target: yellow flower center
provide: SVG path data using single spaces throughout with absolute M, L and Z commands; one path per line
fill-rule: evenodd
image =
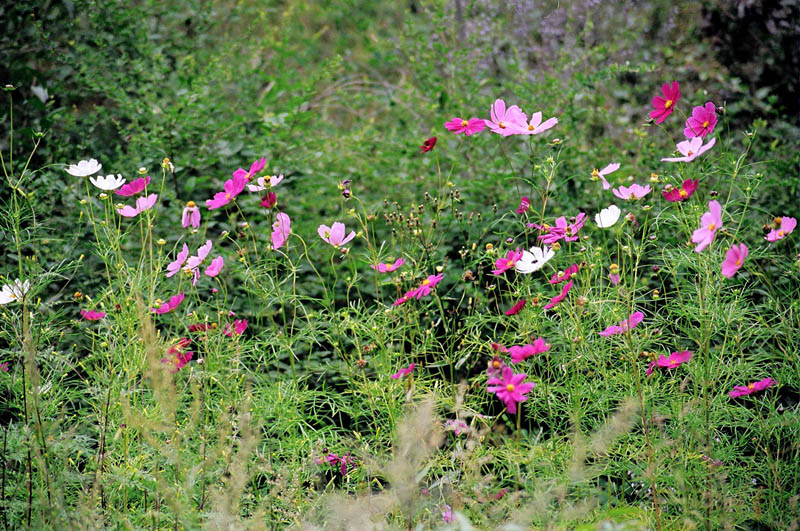
M 503 121 L 499 121 L 498 123 L 498 127 L 502 129 L 506 128 L 506 126 Z
M 677 361 L 673 359 L 669 361 L 670 365 L 676 365 L 677 363 Z
M 531 124 L 528 125 L 528 130 L 531 131 L 535 130 L 535 127 Z
M 782 222 L 782 218 L 780 217 L 775 217 L 773 221 L 775 224 L 780 225 Z
M 461 125 L 463 127 L 467 127 L 468 125 L 468 121 L 466 120 L 462 120 Z
M 741 266 L 742 262 L 741 259 L 737 259 L 736 262 L 736 266 Z
M 512 384 L 507 384 L 506 389 L 508 390 L 506 391 L 513 392 L 515 390 L 515 386 Z
M 499 369 L 501 366 L 501 362 L 498 360 L 494 360 L 492 364 L 494 368 Z
M 599 178 L 599 171 L 596 167 L 595 169 L 593 169 L 591 176 L 594 178 Z
M 716 229 L 716 225 L 715 223 L 712 223 L 708 226 L 708 230 L 714 231 Z
M 785 231 L 781 230 L 777 232 L 779 237 L 783 237 L 785 233 Z
M 703 128 L 707 128 L 709 125 L 709 121 L 707 120 L 703 122 Z
M 753 390 L 754 388 L 754 384 L 752 383 L 750 385 L 749 383 L 747 387 L 749 390 Z
M 673 100 L 669 99 L 667 99 L 664 104 L 664 108 L 667 109 L 669 109 L 673 104 Z
M 326 230 L 325 232 L 324 230 L 325 237 L 326 239 L 330 239 L 330 235 L 331 236 L 330 232 Z
M 229 193 L 228 192 L 225 196 L 226 199 L 231 199 L 231 194 Z
M 428 279 L 426 279 L 422 281 L 422 285 L 425 286 L 432 284 L 430 283 L 432 282 Z
M 509 260 L 507 263 L 508 267 L 510 268 L 515 266 L 515 261 L 513 260 Z
M 630 199 L 636 199 L 636 196 L 634 192 L 631 192 L 629 198 Z
M 196 207 L 196 203 L 194 201 L 190 201 L 188 202 L 187 203 L 187 207 L 192 208 Z
M 15 294 L 12 293 L 8 295 L 11 301 L 12 300 L 16 300 L 16 298 L 17 298 Z
M 687 191 L 683 189 L 682 188 L 679 192 L 679 196 L 683 198 L 686 198 L 688 195 Z
M 687 153 L 687 156 L 691 156 L 693 155 L 693 151 L 689 150 Z

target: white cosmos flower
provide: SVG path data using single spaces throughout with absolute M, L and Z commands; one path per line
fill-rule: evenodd
M 621 212 L 619 208 L 615 205 L 611 205 L 603 209 L 599 213 L 595 215 L 595 220 L 599 228 L 608 228 L 616 224 L 620 216 Z
M 545 246 L 541 247 L 542 248 L 533 246 L 529 251 L 523 251 L 523 255 L 521 259 L 516 262 L 515 267 L 516 271 L 523 274 L 529 274 L 538 270 L 555 255 L 555 251 Z
M 90 182 L 99 189 L 106 191 L 112 191 L 122 186 L 127 180 L 119 174 L 115 175 L 111 174 L 104 177 L 102 176 L 90 177 Z
M 0 291 L 0 305 L 4 305 L 14 301 L 21 300 L 30 289 L 30 281 L 26 280 L 23 282 L 17 279 L 12 283 L 4 285 Z
M 82 160 L 76 165 L 69 165 L 66 171 L 71 175 L 78 177 L 86 177 L 97 173 L 103 166 L 95 159 L 91 159 L 89 160 Z

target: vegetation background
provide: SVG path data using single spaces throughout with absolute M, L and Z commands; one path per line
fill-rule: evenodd
M 557 155 L 559 184 L 554 187 L 551 212 L 595 211 L 603 205 L 587 175 L 617 158 L 647 177 L 654 162 L 675 144 L 646 121 L 650 100 L 664 81 L 679 80 L 685 101 L 723 106 L 726 146 L 719 163 L 708 170 L 721 185 L 735 167 L 751 179 L 734 196 L 749 208 L 742 216 L 755 232 L 774 215 L 799 213 L 800 9 L 790 0 L 643 1 L 624 4 L 607 1 L 462 0 L 406 1 L 51 1 L 7 3 L 0 7 L 0 83 L 6 87 L 0 144 L 9 174 L 26 176 L 24 209 L 10 186 L 0 192 L 7 225 L 0 227 L 0 272 L 11 281 L 19 270 L 39 275 L 35 327 L 5 308 L 0 359 L 13 361 L 0 383 L 0 421 L 3 427 L 2 521 L 7 528 L 242 526 L 357 526 L 355 518 L 385 512 L 385 526 L 440 526 L 444 501 L 479 528 L 534 521 L 539 525 L 654 525 L 651 486 L 654 468 L 662 491 L 673 489 L 663 510 L 669 525 L 764 529 L 797 528 L 800 485 L 798 406 L 800 400 L 798 239 L 763 257 L 748 283 L 716 294 L 711 307 L 649 302 L 653 329 L 697 331 L 701 340 L 722 333 L 747 356 L 728 378 L 747 379 L 746 366 L 763 363 L 783 385 L 766 403 L 743 408 L 720 399 L 702 430 L 687 412 L 676 380 L 667 395 L 649 395 L 664 419 L 655 462 L 647 460 L 636 406 L 621 400 L 634 387 L 629 375 L 593 358 L 606 385 L 599 385 L 590 366 L 555 385 L 563 361 L 547 360 L 537 377 L 552 383 L 546 406 L 534 406 L 521 427 L 512 416 L 486 426 L 475 420 L 467 440 L 436 431 L 437 418 L 503 414 L 498 402 L 468 392 L 485 367 L 489 341 L 511 330 L 485 310 L 508 304 L 487 289 L 491 259 L 464 249 L 504 246 L 503 215 L 515 209 L 520 197 L 510 182 L 524 165 L 535 176 Z M 320 251 L 291 266 L 261 264 L 274 285 L 255 287 L 239 272 L 226 281 L 227 302 L 204 310 L 247 316 L 251 328 L 234 349 L 218 337 L 208 347 L 205 366 L 173 380 L 151 363 L 164 340 L 134 299 L 152 291 L 152 281 L 129 264 L 124 282 L 110 284 L 102 273 L 115 261 L 84 216 L 86 192 L 62 166 L 89 157 L 130 179 L 144 166 L 155 179 L 166 156 L 174 165 L 159 201 L 172 212 L 210 197 L 233 170 L 263 156 L 270 172 L 286 174 L 278 206 L 292 216 L 292 230 L 312 241 L 319 224 L 349 216 L 337 185 L 349 178 L 376 245 L 389 240 L 409 254 L 423 254 L 387 218 L 428 203 L 444 171 L 452 200 L 438 223 L 436 253 L 418 259 L 419 270 L 446 265 L 448 292 L 444 305 L 455 331 L 444 330 L 435 304 L 397 326 L 378 305 L 392 300 L 365 274 L 373 248 L 344 265 Z M 561 145 L 509 161 L 489 133 L 471 138 L 468 149 L 442 127 L 452 116 L 485 116 L 496 97 L 558 117 Z M 686 265 L 678 255 L 650 253 L 642 264 L 641 293 L 670 292 Z M 124 308 L 111 327 L 91 331 L 78 317 L 75 291 Z M 343 476 L 316 463 L 327 451 L 358 456 L 358 470 Z M 421 362 L 433 375 L 405 385 L 388 379 L 403 360 Z M 563 336 L 563 348 L 588 325 L 533 324 L 532 315 L 524 331 Z M 182 239 L 175 216 L 160 216 L 151 232 L 166 239 L 165 255 Z M 245 214 L 216 216 L 203 214 L 208 234 L 233 233 Z M 710 436 L 718 439 L 723 471 L 710 473 L 700 458 Z M 419 154 L 422 141 L 438 136 L 435 158 Z M 253 232 L 269 233 L 270 222 L 247 218 Z M 135 230 L 119 250 L 139 252 Z M 666 235 L 658 247 L 685 246 L 679 237 Z M 467 270 L 480 276 L 474 283 L 457 281 Z M 621 355 L 611 349 L 596 358 Z M 225 243 L 232 257 L 239 246 Z

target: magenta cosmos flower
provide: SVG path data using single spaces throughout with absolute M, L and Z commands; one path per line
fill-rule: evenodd
M 530 207 L 530 201 L 528 197 L 527 196 L 523 196 L 517 209 L 516 208 L 516 213 L 521 215 L 525 213 Z
M 628 319 L 623 321 L 618 325 L 613 325 L 598 333 L 602 336 L 606 337 L 627 332 L 642 322 L 644 316 L 642 312 L 634 312 Z
M 488 362 L 487 373 L 490 378 L 498 377 L 505 366 L 506 366 L 502 358 L 498 356 L 495 356 Z M 493 343 L 493 347 L 499 347 L 494 350 L 501 348 L 503 352 L 508 352 L 503 346 Z
M 729 394 L 730 398 L 735 398 L 752 394 L 752 393 L 760 391 L 777 384 L 777 382 L 771 378 L 766 378 L 757 382 L 751 383 L 746 386 L 735 386 L 733 390 Z
M 246 318 L 241 320 L 234 320 L 233 324 L 226 324 L 224 328 L 222 333 L 228 337 L 232 337 L 235 335 L 240 335 L 247 329 L 248 325 Z
M 484 119 L 475 118 L 464 119 L 456 117 L 445 123 L 445 128 L 454 133 L 459 134 L 463 133 L 466 137 L 484 130 L 486 126 Z
M 495 269 L 491 271 L 493 275 L 497 276 L 501 275 L 508 270 L 514 268 L 517 261 L 521 259 L 523 255 L 519 248 L 513 250 L 509 250 L 506 257 L 498 258 L 495 262 Z
M 553 227 L 546 225 L 540 226 L 536 224 L 530 224 L 530 226 L 544 232 L 539 238 L 544 244 L 551 245 L 563 238 L 566 241 L 574 241 L 578 239 L 578 233 L 585 224 L 587 217 L 585 213 L 581 212 L 574 218 L 572 223 L 568 223 L 566 217 L 562 216 L 556 219 Z
M 512 316 L 520 312 L 525 306 L 527 301 L 524 297 L 510 308 L 503 313 L 507 316 Z
M 139 197 L 136 201 L 135 206 L 124 205 L 124 206 L 117 209 L 117 212 L 124 217 L 132 218 L 143 212 L 152 208 L 158 199 L 158 194 L 151 194 L 144 197 Z
M 437 141 L 437 137 L 433 136 L 435 137 L 431 137 L 424 141 L 420 148 L 421 153 L 425 153 L 433 150 L 435 146 Z
M 562 272 L 555 272 L 549 281 L 549 283 L 554 284 L 558 284 L 564 282 L 568 280 L 575 274 L 580 270 L 578 264 L 574 264 Z
M 106 315 L 105 313 L 93 310 L 80 310 L 80 313 L 83 318 L 87 320 L 94 321 L 99 320 L 105 317 Z
M 401 368 L 398 372 L 391 375 L 391 378 L 395 379 L 399 379 L 402 377 L 410 375 L 413 371 L 417 364 L 413 363 L 406 368 Z
M 608 190 L 611 186 L 609 182 L 604 177 L 616 171 L 620 168 L 620 163 L 610 163 L 601 170 L 596 169 L 598 168 L 593 169 L 591 176 L 592 180 L 596 180 L 600 179 L 602 182 L 602 186 L 604 190 Z
M 679 83 L 674 80 L 671 84 L 665 83 L 661 88 L 663 96 L 655 96 L 652 101 L 654 109 L 650 113 L 650 117 L 655 120 L 656 125 L 662 123 L 674 110 L 676 104 L 680 97 Z
M 511 363 L 515 364 L 521 362 L 530 357 L 549 351 L 552 345 L 546 343 L 542 337 L 538 337 L 532 344 L 528 344 L 516 346 L 512 346 L 508 348 L 511 358 Z
M 286 214 L 280 212 L 276 214 L 276 220 L 273 224 L 273 230 L 271 234 L 272 249 L 278 249 L 284 245 L 287 241 L 291 231 L 291 224 L 289 216 Z
M 190 226 L 196 229 L 199 228 L 201 217 L 199 209 L 194 201 L 188 201 L 183 211 L 182 216 L 182 227 L 187 228 Z
M 704 138 L 713 131 L 717 121 L 716 112 L 716 108 L 713 102 L 706 102 L 705 106 L 698 106 L 693 109 L 691 116 L 687 119 L 684 134 L 686 138 L 692 138 L 699 137 Z
M 206 276 L 212 277 L 216 277 L 220 273 L 222 269 L 224 264 L 224 260 L 222 256 L 217 256 L 211 261 L 210 265 L 206 268 L 204 272 Z
M 748 254 L 748 249 L 744 243 L 738 245 L 734 245 L 726 252 L 726 256 L 721 265 L 721 273 L 728 278 L 732 278 L 742 266 L 743 262 Z
M 250 182 L 254 178 L 256 174 L 264 168 L 266 164 L 266 158 L 263 157 L 254 161 L 251 165 L 249 171 L 244 170 L 243 168 L 239 168 L 233 172 L 232 176 L 235 178 L 245 179 L 245 182 Z
M 507 109 L 504 100 L 498 98 L 491 107 L 490 112 L 490 120 L 485 120 L 485 124 L 492 131 L 503 136 L 508 136 L 522 133 L 527 127 L 526 119 L 525 115 L 518 106 L 514 105 Z
M 506 406 L 508 412 L 512 414 L 516 413 L 517 409 L 517 403 L 523 402 L 527 400 L 526 393 L 530 392 L 534 387 L 534 383 L 528 382 L 522 383 L 527 375 L 524 373 L 514 374 L 510 367 L 503 367 L 501 378 L 490 378 L 487 383 L 487 392 L 495 394 Z
M 138 178 L 124 185 L 120 188 L 114 191 L 115 194 L 122 196 L 131 196 L 139 193 L 145 190 L 151 179 L 148 175 L 147 177 Z
M 158 314 L 165 314 L 171 312 L 177 308 L 181 303 L 184 299 L 185 295 L 183 293 L 179 293 L 179 294 L 172 296 L 167 302 L 163 302 L 158 308 L 151 308 L 152 311 Z
M 672 157 L 662 158 L 661 161 L 666 162 L 690 162 L 710 149 L 715 145 L 716 138 L 712 138 L 708 143 L 704 144 L 702 138 L 698 136 L 678 143 L 676 147 L 679 153 L 683 155 L 682 157 Z
M 650 193 L 651 189 L 649 185 L 642 186 L 635 183 L 629 187 L 621 186 L 612 190 L 613 194 L 620 199 L 629 200 L 638 200 Z
M 206 206 L 211 210 L 219 208 L 229 203 L 244 190 L 247 180 L 244 175 L 235 172 L 233 178 L 225 181 L 223 186 L 225 191 L 216 193 L 212 199 L 206 200 Z
M 721 206 L 718 201 L 713 200 L 708 203 L 709 211 L 703 214 L 701 218 L 701 227 L 693 232 L 691 242 L 698 244 L 695 248 L 695 252 L 700 252 L 713 242 L 716 232 L 722 228 L 722 215 Z
M 185 338 L 180 338 L 179 341 L 168 350 L 169 357 L 163 358 L 160 362 L 171 365 L 170 371 L 175 374 L 192 359 L 194 353 L 190 351 L 184 353 L 191 343 L 191 339 Z
M 557 118 L 550 118 L 542 123 L 542 112 L 536 112 L 531 115 L 530 122 L 525 125 L 526 120 L 525 113 L 522 114 L 523 120 L 523 127 L 519 134 L 532 135 L 536 135 L 548 130 L 558 124 Z
M 692 355 L 691 351 L 672 352 L 669 357 L 661 355 L 658 360 L 652 362 L 646 371 L 646 375 L 649 376 L 653 371 L 655 367 L 667 369 L 671 369 L 679 367 L 682 364 L 687 362 L 691 359 Z
M 398 258 L 391 264 L 387 264 L 382 262 L 377 264 L 370 264 L 370 267 L 380 273 L 392 272 L 396 270 L 400 267 L 405 264 L 405 260 L 402 258 Z
M 212 248 L 212 242 L 210 239 L 205 242 L 205 244 L 199 247 L 197 251 L 197 255 L 190 256 L 187 261 L 187 267 L 192 270 L 194 270 L 198 268 L 209 254 Z
M 412 298 L 420 299 L 424 296 L 430 295 L 433 289 L 443 278 L 443 273 L 438 275 L 430 275 L 421 282 L 420 286 L 405 293 L 403 296 L 393 303 L 394 306 L 398 306 L 406 302 Z
M 662 191 L 662 195 L 667 201 L 674 202 L 680 202 L 690 198 L 698 187 L 699 182 L 698 180 L 686 179 L 679 188 L 670 188 Z
M 336 248 L 346 244 L 356 236 L 356 232 L 352 231 L 346 236 L 345 235 L 346 230 L 344 224 L 340 222 L 334 222 L 331 228 L 323 224 L 318 227 L 318 233 L 322 239 Z
M 783 239 L 787 235 L 791 233 L 795 228 L 797 223 L 795 218 L 784 216 L 775 220 L 779 223 L 779 227 L 770 231 L 765 238 L 767 241 L 772 242 Z
M 565 299 L 568 293 L 572 287 L 574 282 L 572 279 L 563 286 L 560 294 L 552 298 L 548 304 L 544 306 L 544 310 L 550 309 L 554 307 Z

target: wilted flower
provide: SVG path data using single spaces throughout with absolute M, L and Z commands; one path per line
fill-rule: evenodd
M 550 309 L 554 307 L 565 299 L 568 293 L 572 287 L 574 282 L 572 279 L 563 286 L 560 294 L 552 298 L 548 304 L 544 306 L 544 310 Z
M 555 272 L 549 281 L 549 283 L 554 284 L 558 284 L 564 282 L 568 280 L 575 274 L 580 270 L 578 264 L 574 264 L 562 272 Z
M 259 202 L 259 206 L 263 207 L 268 209 L 274 207 L 277 203 L 277 195 L 273 192 L 269 191 L 266 195 L 261 198 L 263 199 Z
M 743 242 L 739 245 L 734 245 L 726 252 L 726 256 L 721 265 L 721 271 L 723 275 L 729 278 L 732 278 L 742 266 L 743 262 L 748 254 L 748 248 Z
M 505 366 L 505 364 L 502 358 L 498 356 L 495 356 L 488 362 L 487 373 L 489 377 L 497 377 Z M 493 342 L 493 347 L 497 346 L 498 349 L 502 348 L 502 352 L 507 352 L 507 349 Z
M 183 211 L 182 216 L 182 227 L 187 228 L 191 226 L 196 229 L 199 228 L 201 217 L 199 209 L 194 201 L 189 201 Z
M 78 177 L 86 177 L 94 174 L 101 170 L 102 166 L 96 159 L 92 159 L 88 160 L 82 160 L 77 164 L 69 165 L 66 170 L 68 174 Z
M 453 431 L 457 436 L 465 433 L 469 433 L 470 429 L 469 425 L 463 421 L 450 419 L 445 422 L 445 430 Z
M 90 177 L 90 182 L 96 187 L 102 190 L 107 191 L 115 190 L 120 187 L 125 183 L 126 179 L 119 174 L 116 175 L 111 174 L 104 176 Z
M 420 150 L 423 154 L 424 153 L 431 151 L 435 146 L 437 141 L 437 137 L 434 136 L 429 138 L 423 142 L 424 143 L 420 146 Z
M 530 201 L 528 197 L 524 196 L 521 199 L 520 204 L 517 209 L 516 212 L 518 214 L 523 214 L 529 209 L 530 205 Z
M 449 524 L 455 522 L 455 516 L 452 509 L 450 505 L 444 505 L 441 510 L 442 516 L 444 523 Z
M 713 131 L 717 122 L 716 111 L 716 107 L 713 102 L 708 102 L 703 106 L 697 106 L 692 111 L 692 115 L 687 119 L 684 134 L 686 138 L 692 138 L 699 137 L 704 138 Z
M 234 320 L 233 324 L 226 324 L 222 332 L 225 336 L 231 337 L 235 335 L 240 335 L 247 329 L 248 325 L 246 318 L 241 320 Z
M 271 234 L 272 249 L 278 249 L 284 245 L 288 239 L 291 231 L 291 224 L 289 216 L 286 214 L 280 212 L 276 214 L 276 220 L 273 224 L 273 230 Z
M 659 96 L 655 96 L 652 101 L 654 109 L 650 113 L 650 117 L 655 120 L 656 125 L 662 123 L 674 110 L 676 104 L 680 97 L 679 83 L 676 80 L 671 83 L 665 83 L 662 87 L 662 91 L 663 97 Z

